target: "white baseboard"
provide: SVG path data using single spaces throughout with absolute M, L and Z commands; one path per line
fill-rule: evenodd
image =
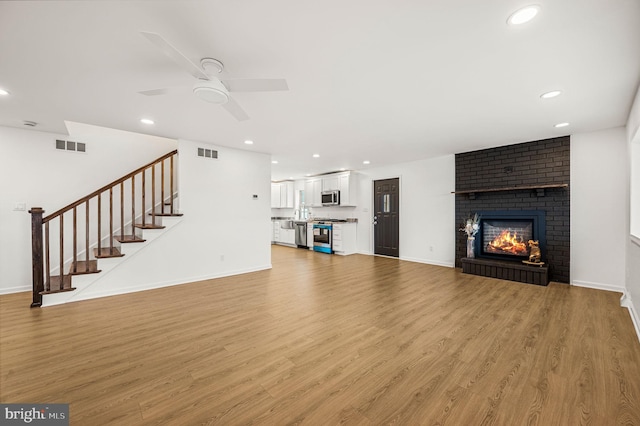
M 419 263 L 445 267 L 451 268 L 455 267 L 454 263 L 448 262 L 443 262 L 435 260 L 426 259 L 422 259 L 409 257 L 400 257 L 401 261 L 402 260 Z
M 589 282 L 587 281 L 574 280 L 570 282 L 572 286 L 582 287 L 596 289 L 621 293 L 627 292 L 624 286 L 609 284 Z
M 622 293 L 620 300 L 620 306 L 627 308 L 631 317 L 637 336 L 640 342 L 640 313 L 636 310 L 632 300 L 625 287 L 607 284 L 597 283 L 582 281 L 572 281 L 570 285 L 608 291 Z
M 626 307 L 628 310 L 635 328 L 636 333 L 639 341 L 640 341 L 640 313 L 636 310 L 630 295 L 626 292 L 621 298 L 620 303 L 622 307 Z
M 18 286 L 16 287 L 0 288 L 0 295 L 6 294 L 10 294 L 22 292 L 31 292 L 32 290 L 32 286 Z
M 456 266 L 452 263 L 448 262 L 443 262 L 435 260 L 417 258 L 409 257 L 404 257 L 402 256 L 396 259 L 406 261 L 420 263 L 424 264 L 453 268 Z M 358 251 L 357 254 L 372 256 L 376 255 L 370 252 L 362 251 Z M 396 258 L 392 257 L 388 256 L 391 258 Z

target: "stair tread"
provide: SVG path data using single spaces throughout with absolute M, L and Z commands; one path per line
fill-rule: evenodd
M 121 257 L 125 256 L 116 248 L 114 246 L 112 250 L 110 247 L 103 247 L 99 250 L 96 248 L 94 248 L 94 256 L 97 258 L 104 258 Z
M 119 236 L 115 237 L 116 240 L 121 243 L 132 243 L 145 242 L 146 240 L 136 235 L 125 235 L 123 236 Z
M 184 215 L 181 213 L 155 213 L 155 216 L 168 217 L 179 217 Z M 154 214 L 150 213 L 148 214 L 151 216 Z
M 146 223 L 144 224 L 136 224 L 135 227 L 142 229 L 163 229 L 166 227 L 162 225 L 158 225 L 151 223 Z
M 48 284 L 45 288 L 49 287 L 49 291 L 43 291 L 39 294 L 51 294 L 75 290 L 75 288 L 71 286 L 71 275 L 63 275 L 62 278 L 59 276 L 51 276 Z
M 87 261 L 83 260 L 72 263 L 70 270 L 70 275 L 77 275 L 98 273 L 102 271 L 98 269 L 97 260 L 91 260 Z

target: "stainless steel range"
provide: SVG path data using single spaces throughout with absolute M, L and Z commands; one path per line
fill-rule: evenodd
M 331 254 L 333 253 L 332 244 L 332 227 L 333 227 L 331 222 L 318 221 L 313 223 L 313 250 L 319 252 Z

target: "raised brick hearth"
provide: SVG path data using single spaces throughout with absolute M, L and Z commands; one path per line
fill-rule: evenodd
M 536 141 L 459 154 L 456 155 L 456 191 L 474 191 L 474 194 L 456 194 L 456 224 L 460 225 L 469 214 L 481 211 L 507 211 L 540 210 L 545 211 L 546 235 L 543 260 L 548 268 L 549 280 L 569 283 L 570 257 L 570 198 L 569 187 L 561 187 L 570 182 L 570 140 L 568 136 L 558 138 Z M 456 267 L 462 267 L 461 259 L 466 256 L 466 235 L 456 229 Z M 528 189 L 519 189 L 482 192 L 483 189 L 547 186 L 544 190 Z

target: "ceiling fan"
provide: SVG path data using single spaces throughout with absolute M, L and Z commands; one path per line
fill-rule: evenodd
M 223 71 L 224 67 L 222 62 L 213 58 L 204 58 L 200 60 L 200 66 L 195 64 L 158 34 L 150 32 L 140 32 L 146 38 L 183 69 L 197 79 L 192 90 L 196 97 L 208 102 L 220 105 L 239 121 L 247 120 L 249 116 L 231 96 L 229 92 L 285 91 L 289 88 L 285 79 L 220 79 L 215 76 Z M 170 87 L 137 92 L 147 96 L 152 96 L 185 92 L 187 88 L 183 87 Z

